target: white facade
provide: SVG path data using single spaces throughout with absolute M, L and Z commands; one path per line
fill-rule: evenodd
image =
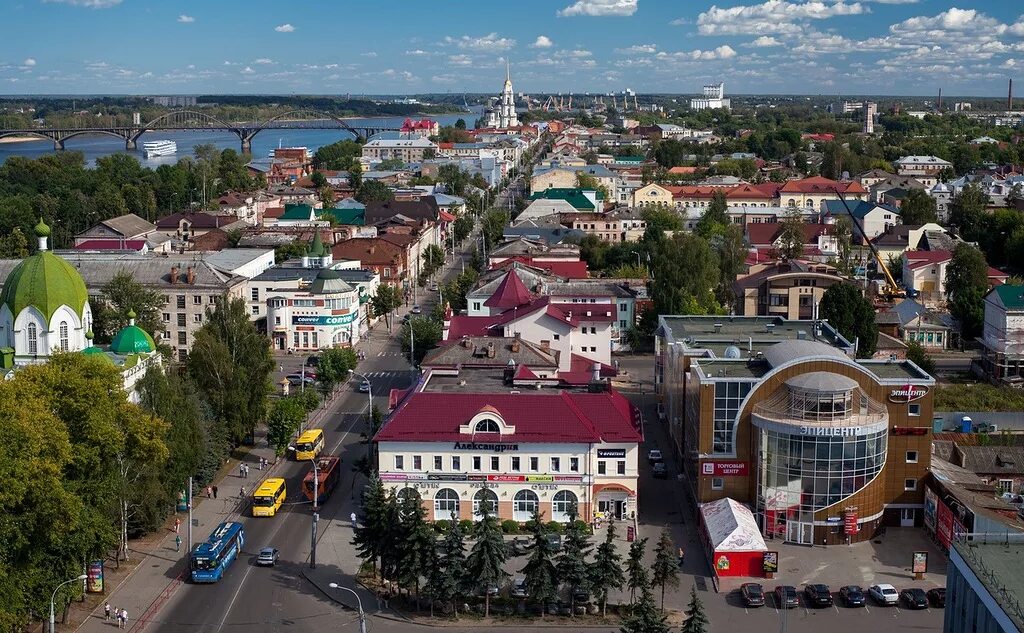
M 691 109 L 696 110 L 724 108 L 730 109 L 730 100 L 724 97 L 724 82 L 719 84 L 707 85 L 703 86 L 703 97 L 691 98 Z
M 503 129 L 508 128 L 520 126 L 515 106 L 515 97 L 508 64 L 506 61 L 506 77 L 497 107 L 488 111 L 485 121 L 486 127 Z

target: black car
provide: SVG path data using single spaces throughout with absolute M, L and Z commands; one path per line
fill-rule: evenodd
M 833 599 L 829 587 L 824 584 L 807 584 L 804 589 L 805 603 L 810 606 L 825 607 L 833 605 Z
M 839 592 L 844 604 L 849 607 L 861 607 L 866 605 L 866 597 L 862 587 L 855 585 L 842 586 Z
M 900 599 L 909 609 L 926 609 L 929 605 L 925 591 L 919 588 L 908 588 L 900 592 Z
M 792 586 L 777 586 L 775 589 L 775 595 L 776 603 L 779 608 L 796 608 L 800 605 L 796 588 Z
M 656 478 L 667 479 L 667 465 L 663 462 L 655 462 L 652 467 L 652 475 Z
M 934 588 L 926 592 L 926 595 L 932 606 L 939 608 L 945 608 L 946 592 L 946 588 Z
M 306 365 L 312 367 L 318 367 L 319 363 L 319 356 L 315 355 L 310 355 L 312 356 L 308 356 L 305 362 Z
M 745 583 L 741 585 L 740 590 L 742 597 L 746 606 L 751 607 L 755 607 L 764 606 L 765 602 L 765 598 L 763 588 L 759 583 Z

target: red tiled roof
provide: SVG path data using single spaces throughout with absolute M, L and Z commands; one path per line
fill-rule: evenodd
M 93 239 L 84 241 L 74 247 L 77 250 L 128 250 L 141 251 L 146 245 L 146 240 L 128 240 L 106 239 Z
M 514 270 L 510 270 L 506 274 L 496 290 L 484 303 L 485 306 L 498 308 L 505 310 L 531 302 L 532 295 Z
M 452 214 L 447 212 L 442 209 L 439 211 L 439 215 L 440 219 L 446 222 L 452 222 L 456 220 L 456 216 Z
M 694 166 L 676 166 L 669 169 L 667 173 L 672 174 L 692 174 L 697 173 L 698 169 L 704 169 Z
M 608 304 L 554 303 L 549 307 L 557 309 L 567 316 L 577 321 L 598 322 L 606 321 L 613 322 L 616 320 L 616 303 Z
M 511 443 L 573 443 L 642 442 L 638 411 L 620 394 L 613 390 L 599 393 L 517 394 L 480 393 L 476 394 L 421 392 L 412 394 L 402 402 L 375 437 L 375 441 L 432 442 L 497 441 Z M 507 424 L 516 428 L 514 433 L 499 436 L 493 433 L 468 435 L 460 434 L 460 426 L 467 422 L 488 405 L 494 408 Z
M 549 316 L 571 327 L 577 327 L 578 321 L 569 318 L 557 308 L 549 306 L 550 297 L 545 296 L 534 299 L 531 303 L 514 306 L 499 315 L 479 316 L 454 315 L 450 318 L 446 341 L 456 342 L 464 336 L 483 336 L 501 334 L 496 329 L 508 323 L 538 311 L 544 309 Z
M 744 184 L 730 188 L 725 191 L 726 198 L 735 198 L 748 199 L 752 198 L 761 199 L 769 199 L 774 198 L 774 194 L 754 185 Z
M 586 261 L 537 261 L 530 257 L 521 255 L 505 259 L 490 265 L 491 270 L 510 266 L 517 262 L 528 266 L 546 271 L 557 276 L 569 279 L 585 279 L 590 277 Z
M 748 241 L 753 247 L 765 246 L 773 244 L 782 228 L 782 223 L 749 223 L 746 227 Z M 833 225 L 812 223 L 803 223 L 802 227 L 806 244 L 816 242 L 820 235 L 830 233 Z
M 264 214 L 264 218 L 279 218 L 283 215 L 284 211 L 284 206 L 278 206 L 276 207 L 269 207 L 265 210 Z
M 780 190 L 781 193 L 801 193 L 818 194 L 833 193 L 835 189 L 842 193 L 866 193 L 866 191 L 858 181 L 841 182 L 818 176 L 796 180 L 790 180 L 784 183 Z

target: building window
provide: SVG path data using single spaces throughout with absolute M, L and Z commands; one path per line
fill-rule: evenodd
M 490 462 L 491 462 L 490 467 L 491 471 L 496 471 L 500 470 L 500 458 L 496 456 L 492 456 Z
M 1013 493 L 1013 479 L 999 479 L 998 482 L 997 488 L 1000 493 Z
M 196 305 L 201 305 L 202 303 L 202 299 L 201 295 L 197 295 L 193 296 L 193 304 Z
M 461 460 L 459 456 L 452 456 L 451 461 L 452 469 L 457 472 L 461 470 Z
M 422 470 L 422 457 L 418 455 L 413 457 L 413 469 L 417 471 Z
M 180 327 L 185 327 L 186 323 L 186 313 L 179 313 L 176 315 L 177 325 Z
M 553 337 L 555 341 L 560 340 L 560 335 L 558 334 L 554 334 Z
M 254 301 L 259 301 L 259 289 L 258 287 L 254 287 L 251 291 L 251 300 Z
M 281 317 L 279 316 L 275 316 L 275 325 L 281 325 Z
M 601 475 L 605 475 L 606 473 L 606 462 L 603 460 L 599 460 L 598 463 L 598 474 Z
M 904 483 L 904 487 L 905 491 L 917 491 L 917 479 L 906 478 Z
M 163 322 L 168 323 L 170 322 L 171 318 L 170 314 L 168 313 L 162 313 L 162 318 Z
M 473 516 L 474 520 L 479 520 L 482 512 L 485 507 L 489 513 L 493 514 L 497 512 L 498 504 L 498 499 L 497 495 L 493 490 L 486 488 L 482 488 L 474 495 L 473 502 Z
M 400 455 L 396 455 L 394 460 L 395 462 L 395 470 L 404 470 L 404 456 Z
M 479 456 L 473 456 L 472 459 L 473 471 L 480 471 L 482 468 L 482 458 Z
M 570 472 L 579 472 L 579 457 L 569 457 L 569 468 Z
M 197 313 L 193 315 L 193 316 L 194 323 L 198 323 L 196 324 L 202 323 L 202 314 Z
M 171 336 L 171 335 L 170 331 L 164 330 L 162 333 L 162 339 L 166 340 L 170 340 Z
M 724 478 L 716 477 L 712 479 L 712 485 L 711 483 L 712 490 L 724 490 Z
M 912 403 L 908 405 L 908 415 L 912 417 L 919 417 L 921 413 L 921 405 L 918 403 Z
M 531 520 L 535 512 L 539 510 L 539 500 L 536 494 L 531 490 L 525 489 L 517 492 L 513 500 L 513 519 L 518 522 L 526 522 Z
M 260 309 L 259 305 L 255 305 L 251 307 L 251 313 L 254 315 L 259 315 L 260 311 Z M 278 325 L 280 321 L 280 317 L 277 317 Z
M 481 303 L 479 302 L 474 301 L 473 303 L 473 307 L 474 311 L 479 311 L 481 308 Z
M 176 295 L 176 301 L 177 309 L 185 309 L 186 305 L 186 295 Z
M 480 433 L 500 433 L 499 428 L 496 421 L 491 419 L 486 419 L 476 423 L 475 432 Z
M 434 503 L 434 520 L 458 520 L 459 516 L 459 500 L 458 493 L 449 488 L 445 488 L 438 491 L 435 496 Z
M 626 475 L 626 462 L 623 460 L 619 460 L 617 463 L 617 474 L 622 475 Z
M 66 321 L 61 321 L 59 328 L 59 346 L 62 351 L 68 351 L 69 347 L 69 341 L 68 326 Z
M 434 470 L 439 471 L 443 470 L 443 460 L 442 456 L 434 456 Z
M 178 333 L 178 344 L 181 345 L 186 345 L 187 343 L 187 333 L 183 331 L 179 332 Z
M 27 327 L 28 351 L 30 355 L 38 355 L 38 335 L 36 323 L 29 323 Z
M 731 381 L 715 383 L 713 446 L 713 452 L 717 454 L 731 454 L 735 453 L 734 440 L 734 427 L 735 419 L 739 411 L 740 405 L 750 390 L 752 383 L 746 382 Z
M 533 472 L 537 472 L 539 469 L 539 457 L 530 457 L 530 470 Z
M 560 472 L 560 457 L 551 457 L 550 461 L 551 467 L 551 472 Z
M 563 490 L 555 494 L 552 500 L 552 520 L 561 523 L 568 523 L 573 516 L 578 514 L 578 499 L 575 494 L 570 491 Z
M 906 451 L 906 463 L 918 463 L 918 451 L 914 450 L 909 450 L 911 451 Z
M 520 460 L 521 458 L 517 456 L 513 456 L 511 459 L 511 470 L 514 472 L 520 472 L 521 468 Z

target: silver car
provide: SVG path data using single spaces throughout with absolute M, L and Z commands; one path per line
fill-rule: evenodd
M 259 552 L 256 559 L 256 564 L 260 566 L 275 566 L 279 558 L 279 550 L 272 547 L 264 547 Z

